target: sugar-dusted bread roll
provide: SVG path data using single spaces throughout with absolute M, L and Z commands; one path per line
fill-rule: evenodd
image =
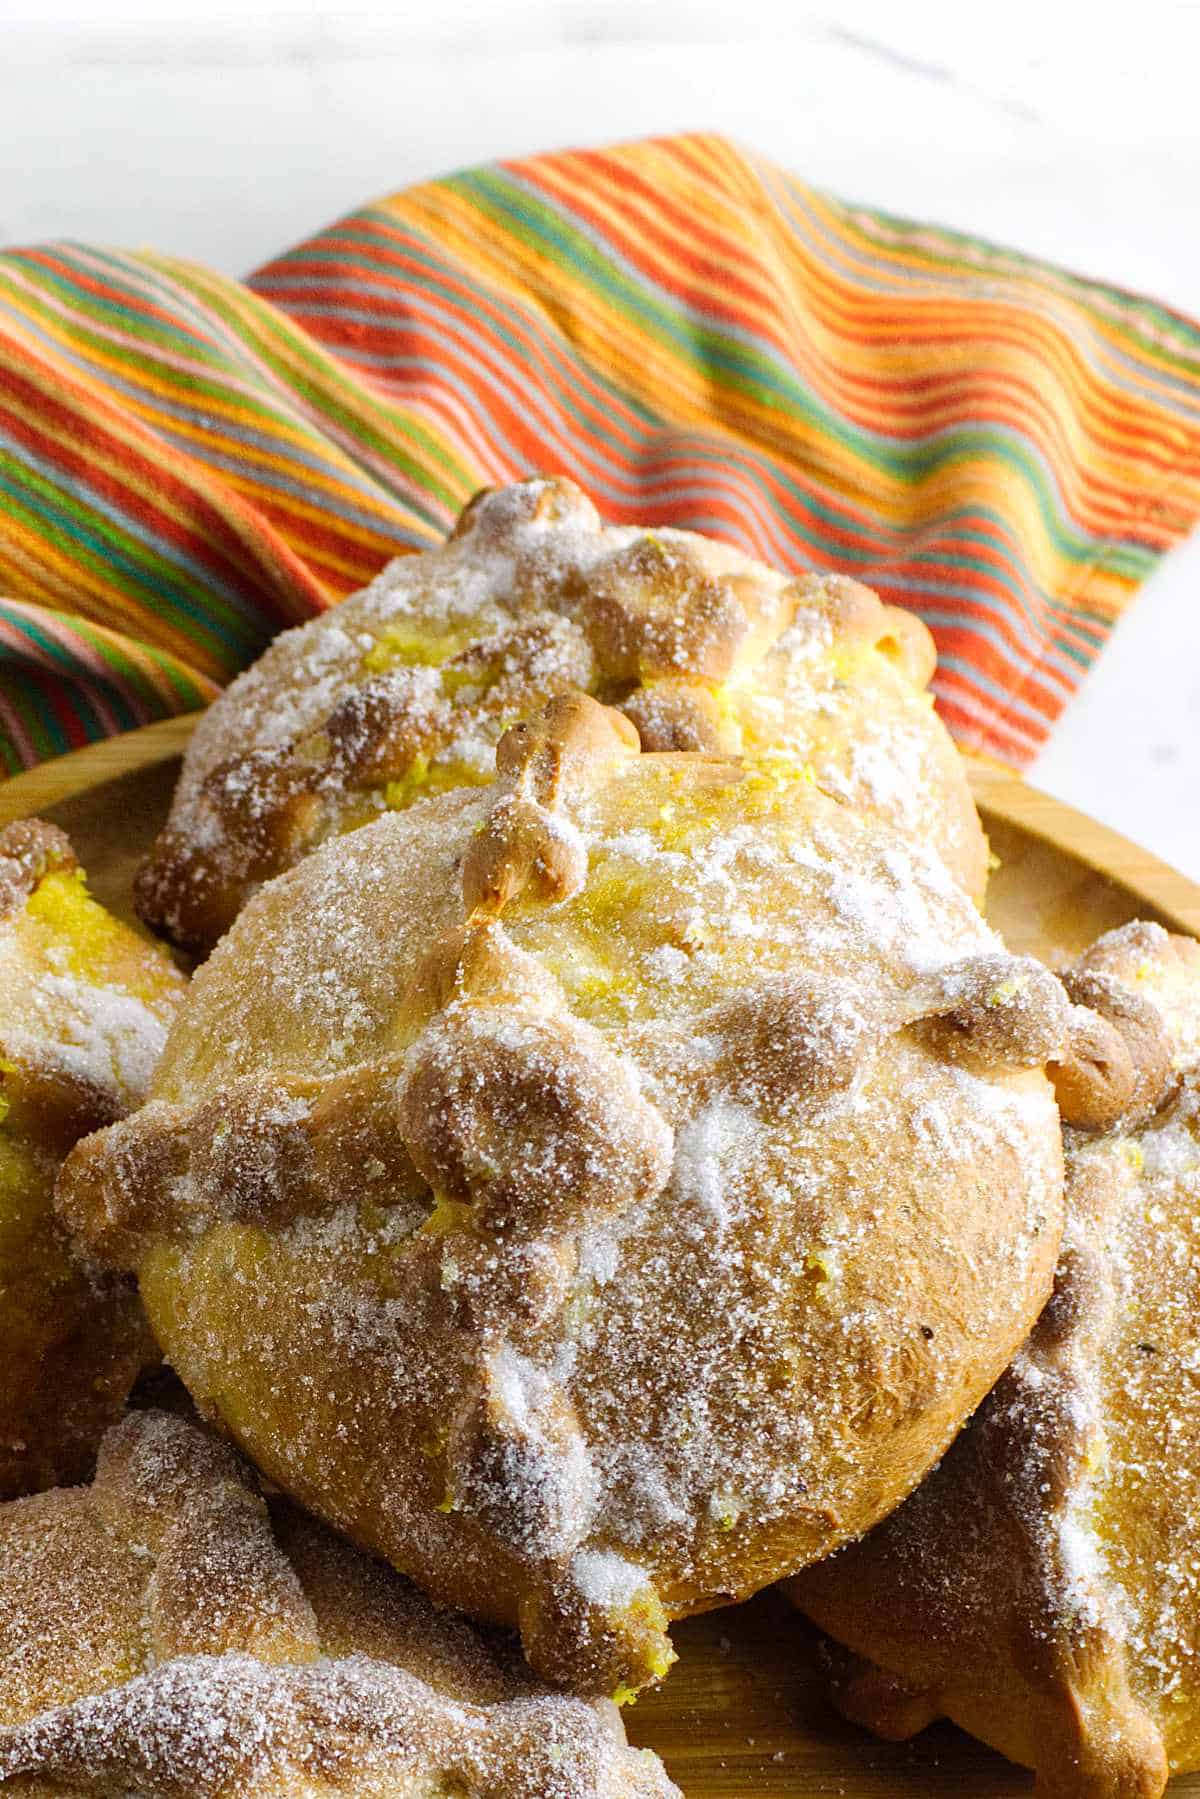
M 1016 1361 L 939 1467 L 903 1507 L 867 1538 L 789 1584 L 793 1599 L 848 1649 L 836 1655 L 836 1693 L 846 1713 L 886 1736 L 907 1736 L 944 1713 L 1012 1758 L 1036 1769 L 1043 1799 L 1157 1799 L 1171 1772 L 1200 1768 L 1200 1337 L 1200 945 L 1151 925 L 1130 925 L 1099 940 L 1066 978 L 1076 1003 L 1076 1052 L 1058 1082 L 1067 1128 L 1067 1231 L 1052 1300 Z
M 17 1799 L 51 1799 L 72 1794 L 114 1799 L 508 1799 L 680 1799 L 655 1756 L 627 1747 L 615 1708 L 552 1695 L 531 1680 L 514 1645 L 438 1610 L 406 1583 L 279 1499 L 267 1502 L 239 1456 L 183 1418 L 153 1411 L 131 1413 L 107 1433 L 92 1486 L 54 1490 L 0 1507 L 0 1791 Z
M 75 1258 L 52 1212 L 53 1181 L 63 1156 L 79 1137 L 122 1115 L 142 1099 L 185 982 L 162 952 L 113 919 L 89 896 L 69 844 L 60 831 L 37 820 L 0 829 L 0 1499 L 87 1473 L 103 1430 L 120 1409 L 134 1377 L 154 1349 L 129 1281 Z
M 936 661 L 933 640 L 916 616 L 887 606 L 855 581 L 832 577 L 787 578 L 715 541 L 683 531 L 609 527 L 571 481 L 544 478 L 484 493 L 469 505 L 445 546 L 393 562 L 368 589 L 275 641 L 212 707 L 194 734 L 166 829 L 137 887 L 144 919 L 192 950 L 208 951 L 256 887 L 329 837 L 444 789 L 491 780 L 497 741 L 508 726 L 563 692 L 578 688 L 623 706 L 649 748 L 794 757 L 833 795 L 938 848 L 972 896 L 982 897 L 987 851 L 959 758 L 925 691 Z
M 642 753 L 628 718 L 575 695 L 505 735 L 493 789 L 451 793 L 335 840 L 259 893 L 196 979 L 142 1113 L 79 1147 L 59 1184 L 62 1211 L 94 1251 L 137 1271 L 154 1328 L 190 1390 L 283 1488 L 464 1611 L 518 1625 L 537 1671 L 585 1693 L 635 1689 L 667 1670 L 667 1619 L 753 1592 L 873 1523 L 913 1486 L 1003 1369 L 1047 1298 L 1061 1230 L 1061 1145 L 1045 1058 L 1061 1053 L 1067 1000 L 1053 975 L 1006 953 L 940 859 L 831 799 L 798 768 L 765 769 L 716 755 Z

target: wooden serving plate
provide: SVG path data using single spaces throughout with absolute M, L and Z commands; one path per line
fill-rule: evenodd
M 815 1655 L 816 1633 L 774 1592 L 745 1605 L 683 1622 L 672 1633 L 681 1658 L 664 1687 L 624 1714 L 631 1739 L 657 1749 L 688 1799 L 837 1795 L 844 1799 L 1012 1799 L 1032 1792 L 1032 1778 L 949 1725 L 938 1725 L 905 1746 L 882 1743 L 840 1721 L 825 1703 Z M 989 764 L 971 763 L 970 779 L 999 863 L 990 885 L 988 915 L 1012 947 L 1061 963 L 1103 931 L 1139 915 L 1200 936 L 1200 887 L 1125 839 Z M 164 722 L 66 756 L 10 780 L 0 791 L 0 824 L 36 812 L 69 831 L 96 895 L 120 915 L 131 918 L 130 881 L 164 816 L 194 716 Z M 1172 1793 L 1200 1795 L 1200 1774 L 1177 1782 Z

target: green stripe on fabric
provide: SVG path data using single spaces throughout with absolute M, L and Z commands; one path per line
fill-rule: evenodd
M 175 619 L 182 633 L 226 662 L 252 653 L 262 644 L 260 634 L 248 635 L 244 628 L 249 621 L 212 588 L 190 580 L 160 553 L 141 545 L 97 511 L 75 504 L 56 486 L 27 464 L 19 465 L 7 454 L 0 451 L 0 489 L 31 533 L 43 529 L 63 550 L 69 546 L 85 566 L 111 586 L 114 563 L 160 599 L 183 608 L 183 616 Z M 219 635 L 222 621 L 230 627 L 227 635 Z M 215 620 L 206 616 L 210 611 L 219 614 Z

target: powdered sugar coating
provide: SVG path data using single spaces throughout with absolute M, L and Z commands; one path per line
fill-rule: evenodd
M 22 1068 L 54 1068 L 56 1078 L 95 1095 L 93 1110 L 125 1111 L 144 1097 L 185 982 L 167 958 L 103 911 L 89 895 L 64 834 L 35 820 L 0 831 L 0 898 L 27 854 L 26 840 L 46 839 L 36 872 L 0 917 L 0 1057 Z
M 192 739 L 165 833 L 137 889 L 145 918 L 193 948 L 207 949 L 257 886 L 329 837 L 448 787 L 488 781 L 502 731 L 558 694 L 579 689 L 626 707 L 647 747 L 791 756 L 831 793 L 911 837 L 934 844 L 970 892 L 982 895 L 986 848 L 956 755 L 924 692 L 933 666 L 932 642 L 916 618 L 883 606 L 865 587 L 833 576 L 790 579 L 720 544 L 688 532 L 607 526 L 573 482 L 539 478 L 486 494 L 471 504 L 445 546 L 390 563 L 370 586 L 311 623 L 281 635 L 209 710 Z
M 614 1711 L 545 1693 L 529 1679 L 510 1643 L 438 1611 L 407 1585 L 280 1501 L 264 1505 L 251 1474 L 232 1452 L 177 1416 L 133 1413 L 107 1439 L 93 1488 L 55 1491 L 0 1510 L 0 1785 L 51 1793 L 132 1794 L 148 1799 L 304 1799 L 328 1795 L 489 1799 L 669 1799 L 676 1793 L 655 1757 L 628 1749 Z
M 268 1667 L 248 1656 L 181 1658 L 109 1692 L 0 1735 L 0 1776 L 30 1774 L 54 1782 L 39 1793 L 137 1794 L 139 1799 L 384 1799 L 587 1799 L 667 1799 L 677 1793 L 654 1756 L 630 1749 L 581 1701 L 549 1696 L 511 1701 L 493 1712 L 450 1700 L 400 1669 L 357 1656 L 300 1668 Z
M 1046 973 L 1006 955 L 938 857 L 861 821 L 799 771 L 701 756 L 641 755 L 591 701 L 565 701 L 512 740 L 495 793 L 449 795 L 333 842 L 262 893 L 197 977 L 188 1014 L 172 1037 L 147 1115 L 78 1162 L 66 1203 L 95 1241 L 122 1215 L 152 1314 L 186 1380 L 280 1483 L 456 1604 L 518 1622 L 536 1665 L 585 1691 L 637 1684 L 665 1671 L 664 1619 L 761 1585 L 864 1525 L 916 1479 L 1010 1355 L 1043 1298 L 1057 1244 L 1061 1178 L 1054 1102 L 1040 1070 L 1066 1002 Z M 195 1110 L 224 1095 L 237 1142 L 241 1078 L 292 1097 L 334 1080 L 357 1093 L 366 1136 L 396 1129 L 434 1193 L 416 1230 L 406 1186 L 401 1232 L 388 1229 L 389 1188 L 365 1185 L 357 1219 L 343 1212 L 347 1185 L 312 1173 L 319 1133 L 301 1126 L 291 1216 L 255 1213 L 197 1173 Z M 619 1563 L 632 1569 L 624 1585 L 598 1578 Z
M 102 1431 L 118 1409 L 153 1345 L 129 1283 L 76 1258 L 52 1215 L 51 1192 L 58 1164 L 76 1138 L 120 1116 L 144 1097 L 185 983 L 165 954 L 111 917 L 90 897 L 64 833 L 35 819 L 0 830 L 0 1498 L 87 1473 Z
M 1155 1092 L 1129 1088 L 1132 1112 L 1105 1131 L 1066 1130 L 1068 1222 L 1053 1300 L 1032 1336 L 958 1444 L 913 1499 L 864 1542 L 794 1583 L 793 1594 L 834 1635 L 899 1679 L 889 1692 L 877 1670 L 850 1670 L 844 1696 L 850 1712 L 888 1732 L 946 1712 L 1008 1753 L 1035 1766 L 1050 1791 L 1099 1797 L 1160 1792 L 1169 1772 L 1200 1766 L 1200 1428 L 1193 1399 L 1197 1368 L 1193 1326 L 1200 1293 L 1200 945 L 1140 922 L 1109 933 L 1080 958 L 1067 985 L 1086 979 L 1097 999 L 1114 1000 L 1113 982 L 1130 1004 L 1112 1003 L 1109 1017 L 1130 1023 L 1131 1041 L 1157 1071 Z M 1146 1013 L 1163 1033 L 1165 1055 L 1147 1043 Z

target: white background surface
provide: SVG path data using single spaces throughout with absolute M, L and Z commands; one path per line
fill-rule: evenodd
M 766 0 L 375 0 L 110 0 L 0 0 L 0 244 L 69 236 L 194 256 L 236 274 L 372 195 L 477 159 L 684 128 L 716 128 L 743 138 L 835 194 L 986 235 L 1200 314 L 1200 3 L 1144 0 L 1133 9 L 1048 1 L 1000 6 L 837 0 L 826 7 Z M 1172 556 L 1144 590 L 1035 768 L 1032 778 L 1200 878 L 1200 541 Z

